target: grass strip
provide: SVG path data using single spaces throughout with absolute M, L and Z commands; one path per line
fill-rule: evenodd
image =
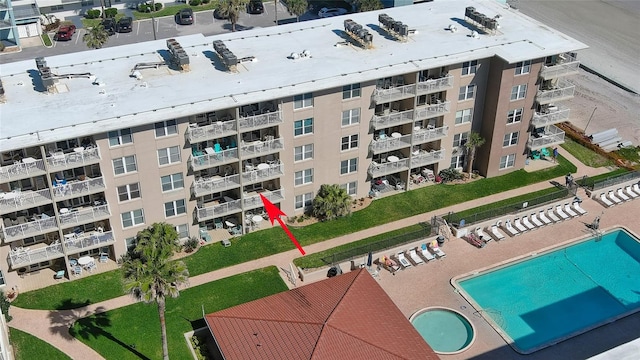
M 15 360 L 31 360 L 36 359 L 59 360 L 72 360 L 66 354 L 42 340 L 25 332 L 13 328 L 9 328 L 10 337 L 14 352 Z
M 560 146 L 565 150 L 571 154 L 575 157 L 582 163 L 590 167 L 596 168 L 606 166 L 611 166 L 615 165 L 613 160 L 601 155 L 571 139 L 570 137 L 565 137 L 565 142 Z

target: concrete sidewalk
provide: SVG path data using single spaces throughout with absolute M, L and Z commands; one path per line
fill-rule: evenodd
M 9 326 L 28 333 L 41 339 L 62 351 L 73 359 L 103 359 L 98 353 L 78 340 L 69 335 L 68 329 L 76 320 L 97 313 L 104 312 L 132 304 L 136 302 L 131 296 L 123 296 L 77 309 L 60 311 L 30 310 L 12 307 L 10 311 L 13 318 Z M 381 225 L 311 245 L 305 248 L 307 254 L 315 253 L 358 240 L 430 220 L 434 215 L 441 215 L 451 211 L 455 212 L 502 200 L 523 194 L 549 188 L 553 180 L 564 185 L 564 176 L 551 180 L 477 199 Z M 281 269 L 289 269 L 289 264 L 300 255 L 297 248 L 289 251 L 221 269 L 190 278 L 190 287 L 196 286 L 245 272 L 270 266 L 276 266 Z M 584 165 L 568 153 L 560 154 L 579 168 L 573 176 L 578 179 L 585 175 L 592 176 L 608 172 L 608 168 L 592 168 Z

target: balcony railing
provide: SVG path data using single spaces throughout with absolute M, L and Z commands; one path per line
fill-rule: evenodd
M 575 60 L 574 58 L 569 58 L 568 61 L 559 62 L 554 65 L 547 66 L 543 66 L 540 72 L 540 77 L 546 80 L 557 78 L 565 76 L 575 75 L 579 72 L 579 68 L 580 62 Z
M 224 150 L 218 153 L 212 154 L 205 154 L 201 156 L 190 156 L 189 162 L 193 170 L 196 171 L 209 168 L 216 166 L 222 165 L 227 163 L 234 162 L 239 160 L 237 147 L 232 149 Z
M 86 224 L 109 218 L 111 214 L 108 204 L 104 204 L 106 205 L 101 205 L 62 214 L 60 214 L 60 223 L 62 227 L 66 227 L 83 224 Z
M 551 89 L 542 89 L 538 91 L 536 97 L 536 101 L 540 104 L 548 104 L 554 102 L 570 99 L 574 97 L 575 86 L 567 82 L 559 82 L 555 88 Z
M 5 242 L 10 242 L 47 233 L 58 229 L 56 222 L 54 217 L 49 217 L 47 218 L 7 227 L 3 227 L 3 236 Z
M 201 207 L 196 208 L 197 221 L 200 222 L 231 214 L 236 213 L 242 210 L 241 208 L 242 200 L 239 199 L 237 200 L 228 201 L 224 203 L 206 207 L 199 208 Z
M 278 109 L 276 111 L 255 115 L 244 117 L 239 118 L 239 127 L 241 131 L 255 130 L 276 125 L 283 123 L 282 113 Z
M 399 137 L 395 137 L 389 136 L 383 139 L 373 140 L 370 145 L 370 151 L 375 154 L 399 149 L 407 147 L 411 145 L 411 135 L 403 135 Z
M 115 238 L 112 231 L 106 231 L 104 232 L 94 232 L 88 235 L 70 239 L 65 240 L 65 246 L 68 252 L 73 252 L 93 248 L 110 245 L 115 243 Z
M 427 129 L 421 129 L 414 131 L 413 137 L 413 141 L 414 145 L 416 144 L 420 144 L 437 140 L 446 137 L 448 132 L 448 126 L 444 126 L 439 128 Z
M 231 120 L 227 121 L 220 121 L 204 126 L 198 126 L 195 124 L 191 124 L 186 133 L 187 140 L 192 144 L 236 134 L 237 130 L 235 120 Z
M 256 195 L 252 196 L 249 196 L 243 199 L 243 202 L 245 210 L 253 209 L 264 206 L 260 196 L 261 195 Z M 278 189 L 280 190 L 262 192 L 261 194 L 271 202 L 275 204 L 281 202 L 284 198 L 284 189 Z
M 30 177 L 41 175 L 46 173 L 44 165 L 44 160 L 38 159 L 26 158 L 30 160 L 22 160 L 18 163 L 12 165 L 4 166 L 0 167 L 0 182 L 8 182 Z
M 413 122 L 414 109 L 411 110 L 401 111 L 400 112 L 392 110 L 389 114 L 381 115 L 374 115 L 372 119 L 373 128 L 377 130 L 384 128 Z
M 73 151 L 68 153 L 61 153 L 63 152 L 54 153 L 46 159 L 49 166 L 49 171 L 59 171 L 70 168 L 75 168 L 97 163 L 100 161 L 100 152 L 98 146 L 94 146 L 90 148 L 81 147 L 73 149 Z
M 23 267 L 33 264 L 61 257 L 64 255 L 63 252 L 62 245 L 58 242 L 42 248 L 31 250 L 22 249 L 10 251 L 8 256 L 9 262 L 12 268 Z
M 448 75 L 441 78 L 435 79 L 428 79 L 424 81 L 417 82 L 417 95 L 421 95 L 430 93 L 437 92 L 449 89 L 453 87 L 453 75 Z
M 283 149 L 283 140 L 280 138 L 263 141 L 255 141 L 251 143 L 246 143 L 241 146 L 241 153 L 240 153 L 242 157 L 252 157 L 269 154 Z
M 373 95 L 373 99 L 376 104 L 385 103 L 403 99 L 413 97 L 416 95 L 416 88 L 415 84 L 411 84 L 402 86 L 392 87 L 388 89 L 378 88 L 375 89 Z
M 192 185 L 191 190 L 194 196 L 198 197 L 239 187 L 240 185 L 240 175 L 238 174 L 222 177 L 218 176 L 206 179 L 199 179 L 195 181 Z
M 83 196 L 104 191 L 106 188 L 103 177 L 99 177 L 97 178 L 91 178 L 87 180 L 81 181 L 68 182 L 63 185 L 56 185 L 53 192 L 56 200 L 63 200 Z
M 562 105 L 548 108 L 545 113 L 535 112 L 532 119 L 532 125 L 535 127 L 543 127 L 547 125 L 550 125 L 565 121 L 569 119 L 570 111 L 569 107 L 561 106 Z
M 531 134 L 528 143 L 528 147 L 532 150 L 538 150 L 542 148 L 547 147 L 558 145 L 564 143 L 565 132 L 559 128 L 553 125 L 548 125 L 543 133 Z
M 397 161 L 379 164 L 375 162 L 371 163 L 368 169 L 368 173 L 373 177 L 378 177 L 395 173 L 401 171 L 408 170 L 409 158 L 405 158 Z
M 44 190 L 32 191 L 12 192 L 3 194 L 0 200 L 0 214 L 4 214 L 30 208 L 36 207 L 42 205 L 49 204 L 52 202 L 49 189 L 42 189 Z
M 280 164 L 270 164 L 268 168 L 263 169 L 259 169 L 243 172 L 242 175 L 243 183 L 246 184 L 260 182 L 269 180 L 277 178 L 284 174 L 284 166 L 281 162 Z
M 411 156 L 411 168 L 419 167 L 428 165 L 436 163 L 444 159 L 445 155 L 445 149 L 438 150 L 432 150 L 428 152 L 422 151 L 416 155 Z
M 418 106 L 416 110 L 415 120 L 422 120 L 442 115 L 449 113 L 450 109 L 450 102 L 446 101 L 437 104 Z

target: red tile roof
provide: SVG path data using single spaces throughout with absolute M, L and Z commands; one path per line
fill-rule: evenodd
M 333 360 L 348 359 L 412 359 L 421 360 L 438 359 L 438 357 L 383 290 L 365 269 L 361 269 L 298 288 L 207 315 L 205 319 L 225 358 L 230 360 L 257 359 L 290 360 L 301 359 L 316 360 L 329 359 Z

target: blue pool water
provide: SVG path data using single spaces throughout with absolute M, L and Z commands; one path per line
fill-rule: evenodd
M 527 259 L 464 279 L 457 280 L 457 284 L 481 309 L 512 341 L 512 345 L 518 352 L 529 353 L 602 324 L 614 318 L 640 309 L 640 242 L 624 230 L 616 230 L 603 235 L 601 240 L 590 239 L 535 257 Z
M 431 309 L 425 309 L 418 314 L 411 318 L 411 322 L 416 329 L 422 336 L 432 349 L 438 353 L 449 354 L 463 351 L 471 345 L 474 339 L 474 329 L 470 322 L 462 315 L 452 310 L 441 308 L 435 308 Z

